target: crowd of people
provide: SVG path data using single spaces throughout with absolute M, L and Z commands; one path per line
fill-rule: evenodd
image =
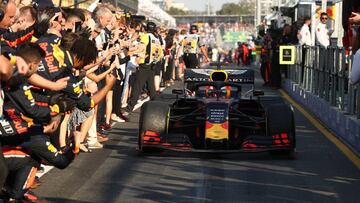
M 199 31 L 199 35 L 201 36 L 203 40 L 206 45 L 213 48 L 218 46 L 216 46 L 218 42 L 218 38 L 222 38 L 223 35 L 227 32 L 247 32 L 252 33 L 255 29 L 255 27 L 251 24 L 242 23 L 238 23 L 236 22 L 232 23 L 228 22 L 230 23 L 197 23 Z M 191 24 L 178 24 L 176 29 L 183 30 L 181 29 L 188 30 L 190 29 Z
M 264 85 L 268 85 L 276 89 L 281 87 L 281 74 L 286 74 L 286 66 L 279 64 L 279 46 L 284 45 L 299 45 L 303 47 L 302 52 L 302 61 L 305 61 L 305 57 L 308 46 L 313 46 L 311 30 L 311 25 L 312 21 L 310 16 L 305 16 L 304 18 L 298 20 L 303 24 L 299 29 L 295 26 L 286 25 L 282 28 L 275 28 L 271 27 L 265 31 L 265 29 L 260 29 L 258 35 L 257 43 L 262 47 L 261 60 L 261 74 L 264 80 Z M 351 82 L 355 84 L 360 82 L 360 51 L 358 51 L 360 47 L 360 25 L 360 4 L 354 1 L 348 0 L 344 0 L 343 15 L 343 26 L 344 30 L 343 45 L 346 50 L 347 55 L 350 54 L 350 46 L 354 55 L 354 59 L 351 76 Z M 325 12 L 319 13 L 319 18 L 315 26 L 315 46 L 320 47 L 319 58 L 321 64 L 326 64 L 320 60 L 325 60 L 325 56 L 326 52 L 330 46 L 336 46 L 336 44 L 332 44 L 331 37 L 334 31 L 335 30 L 329 28 L 329 15 Z M 302 74 L 304 74 L 304 63 L 302 63 Z
M 349 17 L 349 22 L 351 26 L 353 37 L 351 41 L 353 45 L 353 52 L 354 56 L 352 69 L 351 76 L 350 80 L 352 84 L 358 84 L 360 81 L 360 13 L 353 12 L 351 15 L 350 19 Z M 360 6 L 359 4 L 359 8 L 360 10 Z
M 181 25 L 176 29 L 169 29 L 147 20 L 145 16 L 133 15 L 106 3 L 97 3 L 88 9 L 57 7 L 48 0 L 28 0 L 24 1 L 2 0 L 0 4 L 0 81 L 0 200 L 7 202 L 24 202 L 37 198 L 28 191 L 36 184 L 36 172 L 42 164 L 48 164 L 64 170 L 76 157 L 79 152 L 88 153 L 93 150 L 103 148 L 103 143 L 109 140 L 108 136 L 113 123 L 127 122 L 138 103 L 146 98 L 153 99 L 159 98 L 162 88 L 171 85 L 177 80 L 181 80 L 184 68 L 198 68 L 202 62 L 216 61 L 236 63 L 240 66 L 247 66 L 254 60 L 255 44 L 251 39 L 227 50 L 216 47 L 217 36 L 221 30 L 234 32 L 253 29 L 241 24 L 213 24 Z M 279 64 L 279 46 L 293 44 L 310 45 L 310 18 L 305 18 L 303 27 L 297 34 L 292 26 L 288 25 L 280 29 L 271 28 L 259 31 L 256 43 L 262 46 L 261 61 L 261 72 L 266 85 L 276 88 L 281 87 L 281 73 L 286 74 L 286 67 Z M 321 44 L 324 40 L 318 38 L 330 37 L 326 27 L 326 14 L 321 14 L 321 23 L 318 28 L 317 41 Z M 360 14 L 352 13 L 349 20 L 352 29 L 356 31 L 360 22 Z
M 195 24 L 188 30 L 168 29 L 147 20 L 145 16 L 133 15 L 109 4 L 99 3 L 90 9 L 68 8 L 57 7 L 49 0 L 20 1 L 2 0 L 0 6 L 0 34 L 1 40 L 0 73 L 1 86 L 0 113 L 0 201 L 11 202 L 28 202 L 37 198 L 28 191 L 36 184 L 36 172 L 42 164 L 51 165 L 64 170 L 76 157 L 79 152 L 87 153 L 103 147 L 103 143 L 109 140 L 108 135 L 112 128 L 112 123 L 128 121 L 131 114 L 138 102 L 146 97 L 158 99 L 162 86 L 169 86 L 176 80 L 180 80 L 184 67 L 195 68 L 199 66 L 198 53 L 202 53 L 204 62 L 209 61 L 204 43 L 198 33 L 199 29 Z

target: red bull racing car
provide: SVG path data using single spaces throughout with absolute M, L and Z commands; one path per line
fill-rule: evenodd
M 245 85 L 254 87 L 254 71 L 250 69 L 225 70 L 213 69 L 186 69 L 184 77 L 186 89 L 175 89 L 171 92 L 177 95 L 177 99 L 171 104 L 160 101 L 149 101 L 142 106 L 140 116 L 138 142 L 138 151 L 144 152 L 158 151 L 162 149 L 187 152 L 210 152 L 223 153 L 246 152 L 262 152 L 267 151 L 276 154 L 293 157 L 295 153 L 296 142 L 293 109 L 279 97 L 269 96 L 264 96 L 264 92 L 252 89 L 242 94 L 242 89 Z

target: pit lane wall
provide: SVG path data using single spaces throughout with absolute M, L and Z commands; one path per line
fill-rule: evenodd
M 343 141 L 353 149 L 360 155 L 360 121 L 353 115 L 348 115 L 344 112 L 339 111 L 339 109 L 335 107 L 330 106 L 328 102 L 309 92 L 305 90 L 298 84 L 286 78 L 283 83 L 283 87 L 288 94 L 296 101 L 308 110 L 319 119 L 322 123 L 339 137 Z
M 283 80 L 283 89 L 295 100 L 315 116 L 329 129 L 337 135 L 339 139 L 352 148 L 360 156 L 360 89 L 359 85 L 352 85 L 349 81 L 349 75 L 353 58 L 352 53 L 348 54 L 341 48 L 335 48 L 322 49 L 318 47 L 304 47 L 306 48 L 297 47 L 296 52 L 296 60 L 295 65 L 289 65 L 287 68 L 287 75 Z

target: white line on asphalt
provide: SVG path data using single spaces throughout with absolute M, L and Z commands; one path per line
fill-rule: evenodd
M 44 171 L 43 172 L 39 172 L 35 175 L 40 178 L 54 168 L 53 166 L 43 165 L 40 166 L 44 168 Z

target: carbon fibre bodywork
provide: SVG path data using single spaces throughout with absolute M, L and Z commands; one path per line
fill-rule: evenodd
M 177 151 L 226 153 L 247 152 L 280 151 L 287 153 L 293 153 L 296 146 L 293 111 L 291 107 L 283 102 L 281 98 L 277 97 L 266 97 L 252 91 L 250 96 L 245 97 L 241 93 L 243 84 L 252 84 L 254 80 L 253 72 L 247 69 L 230 71 L 226 70 L 229 74 L 215 77 L 213 73 L 226 71 L 212 70 L 206 69 L 201 71 L 210 74 L 199 74 L 200 71 L 196 71 L 197 76 L 192 69 L 190 74 L 185 72 L 185 83 L 191 83 L 192 90 L 186 92 L 184 97 L 177 98 L 175 102 L 171 104 L 167 104 L 159 101 L 150 101 L 143 106 L 140 117 L 139 140 L 139 151 L 147 151 L 157 148 Z M 159 119 L 166 116 L 166 119 Z

